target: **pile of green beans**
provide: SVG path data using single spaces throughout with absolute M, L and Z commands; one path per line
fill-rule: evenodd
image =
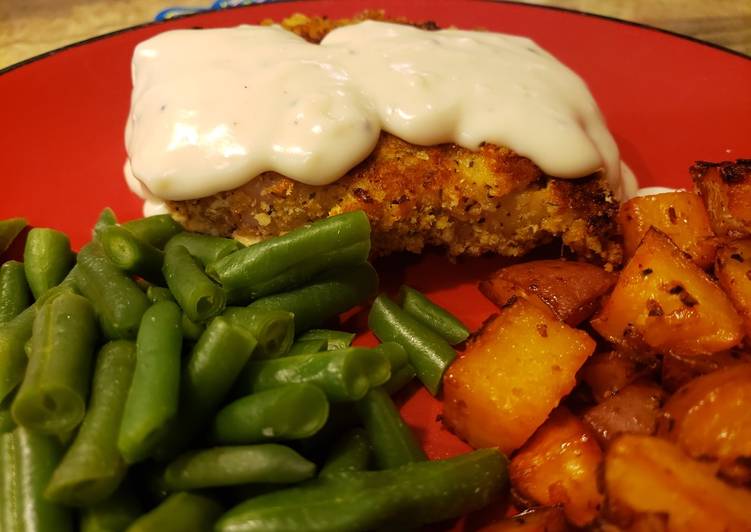
M 370 302 L 377 295 L 378 275 L 368 262 L 370 227 L 365 213 L 355 212 L 333 217 L 247 248 L 234 240 L 186 232 L 166 214 L 120 223 L 112 210 L 104 209 L 92 230 L 92 239 L 75 255 L 65 234 L 49 228 L 29 230 L 22 261 L 8 260 L 0 266 L 0 530 L 56 531 L 112 532 L 119 531 L 362 530 L 412 527 L 456 517 L 487 504 L 507 485 L 505 458 L 495 451 L 479 451 L 449 460 L 429 461 L 391 396 L 417 376 L 435 393 L 446 365 L 454 358 L 453 345 L 466 339 L 468 333 L 458 320 L 412 289 L 402 288 L 401 307 L 380 295 L 370 311 L 371 327 L 383 343 L 371 348 L 353 345 L 354 332 L 320 328 L 350 309 Z M 0 244 L 3 252 L 27 223 L 23 219 L 0 221 Z

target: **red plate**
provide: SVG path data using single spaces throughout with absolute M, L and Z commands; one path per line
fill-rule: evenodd
M 88 241 L 92 224 L 103 207 L 112 206 L 122 219 L 140 216 L 140 202 L 128 191 L 122 178 L 123 128 L 129 107 L 131 52 L 137 43 L 157 33 L 176 28 L 225 26 L 257 22 L 266 18 L 280 19 L 295 12 L 344 18 L 376 5 L 390 14 L 465 28 L 482 28 L 530 36 L 587 80 L 622 151 L 622 156 L 644 185 L 688 186 L 687 168 L 696 160 L 719 160 L 751 157 L 751 61 L 746 57 L 659 31 L 606 19 L 557 9 L 483 1 L 426 1 L 380 0 L 376 2 L 334 0 L 270 4 L 220 11 L 139 27 L 64 49 L 3 72 L 0 78 L 0 101 L 4 102 L 0 127 L 0 178 L 3 188 L 0 198 L 0 218 L 22 215 L 38 226 L 51 226 L 68 232 L 77 247 Z M 399 257 L 388 262 L 387 286 L 402 280 L 428 292 L 434 300 L 460 315 L 474 329 L 494 310 L 476 289 L 476 281 L 497 266 L 497 261 L 482 259 L 452 264 L 433 254 L 420 259 Z M 406 400 L 402 413 L 422 438 L 431 457 L 446 457 L 468 448 L 435 422 L 441 405 L 420 390 Z

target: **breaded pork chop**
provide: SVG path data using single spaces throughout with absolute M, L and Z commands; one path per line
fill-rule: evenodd
M 374 256 L 402 250 L 419 252 L 426 246 L 444 246 L 450 255 L 478 255 L 489 252 L 510 256 L 519 256 L 558 237 L 577 254 L 617 264 L 621 259 L 621 246 L 616 240 L 617 227 L 614 219 L 619 204 L 610 194 L 605 178 L 599 175 L 574 180 L 549 178 L 531 161 L 506 148 L 487 144 L 475 152 L 452 144 L 433 146 L 414 145 L 383 132 L 377 145 L 369 157 L 336 182 L 323 186 L 306 185 L 272 172 L 265 173 L 237 188 L 200 199 L 166 202 L 173 216 L 190 230 L 233 237 L 248 243 L 275 236 L 312 221 L 344 212 L 361 209 L 367 213 L 372 224 Z M 294 15 L 281 24 L 311 41 L 318 42 L 334 27 L 365 18 L 383 19 L 382 13 L 370 12 L 351 20 L 338 21 Z M 433 28 L 432 22 L 420 27 Z

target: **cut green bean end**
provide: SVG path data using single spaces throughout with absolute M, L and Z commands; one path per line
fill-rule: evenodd
M 83 418 L 85 411 L 85 405 L 81 399 L 80 395 L 69 389 L 61 386 L 51 385 L 22 394 L 17 397 L 12 406 L 12 412 L 14 419 L 18 424 L 34 430 L 50 434 L 60 434 L 68 432 L 77 426 Z

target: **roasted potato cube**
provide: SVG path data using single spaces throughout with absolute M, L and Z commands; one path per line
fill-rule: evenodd
M 665 396 L 661 388 L 654 383 L 648 382 L 636 382 L 625 387 L 616 394 L 599 404 L 592 407 L 585 412 L 583 419 L 593 432 L 601 444 L 606 445 L 615 437 L 623 433 L 634 433 L 650 435 L 655 433 Z
M 602 297 L 611 290 L 617 279 L 617 275 L 592 264 L 560 260 L 538 260 L 504 267 L 480 284 L 480 291 L 498 306 L 503 307 L 511 297 L 526 297 L 532 303 L 544 308 L 549 308 L 558 317 L 570 325 L 577 325 L 591 316 L 597 308 Z
M 743 238 L 751 235 L 751 160 L 745 160 L 741 159 L 734 162 L 727 161 L 718 163 L 698 162 L 689 170 L 696 188 L 706 205 L 712 227 L 717 236 L 736 238 Z
M 711 355 L 705 355 L 685 357 L 670 355 L 663 356 L 661 367 L 661 386 L 667 391 L 672 393 L 688 382 L 698 377 L 723 368 L 740 364 L 751 363 L 751 354 L 738 347 L 733 349 L 716 353 Z
M 722 462 L 729 462 L 741 457 L 751 458 L 751 364 L 742 364 L 725 368 L 694 379 L 678 390 L 667 402 L 664 409 L 666 419 L 661 428 L 661 433 L 676 443 L 693 458 L 718 459 Z
M 643 514 L 664 514 L 667 518 L 668 531 L 682 531 L 723 532 L 751 530 L 751 491 L 730 486 L 714 476 L 712 468 L 691 459 L 673 443 L 656 437 L 626 434 L 616 439 L 606 452 L 604 463 L 604 478 L 608 516 L 622 527 L 627 528 Z
M 598 514 L 603 497 L 597 486 L 597 475 L 602 459 L 602 452 L 586 425 L 564 407 L 558 407 L 511 460 L 509 468 L 510 479 L 513 487 L 522 497 L 543 505 L 562 505 L 567 519 L 574 525 L 583 526 L 592 522 Z
M 751 338 L 751 239 L 747 240 L 736 241 L 724 246 L 718 251 L 715 272 L 721 286 L 729 296 L 744 320 L 745 334 Z
M 696 264 L 705 269 L 713 264 L 716 251 L 716 239 L 710 225 L 709 218 L 701 198 L 696 193 L 685 191 L 675 192 L 636 197 L 622 204 L 619 211 L 618 220 L 623 234 L 625 257 L 631 257 L 649 228 L 654 227 L 666 233 L 680 249 L 689 255 Z
M 618 527 L 617 532 L 625 531 L 628 532 L 666 532 L 669 530 L 668 523 L 668 516 L 664 514 L 649 513 L 635 515 L 627 528 Z M 604 528 L 603 526 L 602 532 L 616 532 L 609 528 Z
M 617 351 L 609 351 L 595 354 L 586 361 L 579 374 L 579 379 L 588 386 L 595 401 L 601 403 L 638 378 L 649 376 L 656 372 L 658 365 L 657 359 L 653 356 L 644 356 L 640 357 Z
M 682 253 L 666 235 L 651 227 L 622 272 L 614 289 L 601 311 L 591 322 L 595 330 L 610 341 L 637 349 L 647 347 L 659 352 L 688 356 L 712 353 L 731 348 L 743 338 L 742 321 L 728 297 L 708 275 Z
M 511 517 L 485 526 L 479 529 L 478 532 L 567 532 L 569 528 L 566 522 L 565 516 L 561 507 L 556 506 L 552 507 L 543 507 L 533 508 Z
M 471 340 L 463 354 L 450 366 L 444 379 L 444 423 L 459 436 L 475 447 L 496 447 L 507 454 L 520 447 L 545 420 L 561 399 L 573 389 L 577 371 L 594 350 L 596 344 L 587 333 L 572 328 L 559 320 L 549 311 L 540 309 L 521 297 L 511 302 Z

